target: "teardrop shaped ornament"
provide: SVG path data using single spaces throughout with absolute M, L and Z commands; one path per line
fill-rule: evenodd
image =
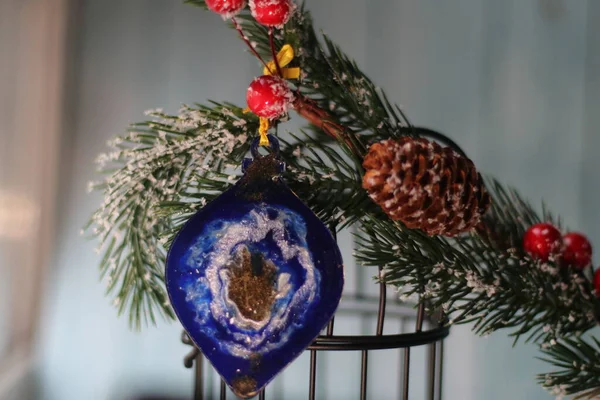
M 253 397 L 310 345 L 333 316 L 341 297 L 344 279 L 341 254 L 332 234 L 322 222 L 287 186 L 281 177 L 284 165 L 280 159 L 277 139 L 269 134 L 271 154 L 264 156 L 258 155 L 258 140 L 252 146 L 253 159 L 244 159 L 244 174 L 235 185 L 204 207 L 187 222 L 175 238 L 167 257 L 166 284 L 172 306 L 188 334 L 236 395 L 245 398 Z

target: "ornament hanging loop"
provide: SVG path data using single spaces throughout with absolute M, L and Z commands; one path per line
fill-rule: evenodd
M 277 158 L 279 158 L 280 150 L 280 145 L 278 139 L 274 136 L 268 133 L 267 138 L 269 143 L 266 147 L 270 148 L 272 154 Z M 254 139 L 250 147 L 251 154 L 254 159 L 263 157 L 258 150 L 261 144 L 260 137 Z
M 277 166 L 277 174 L 284 172 L 285 168 L 285 164 L 280 158 L 280 145 L 278 139 L 274 136 L 269 134 L 268 137 L 270 152 L 270 162 L 274 162 Z M 256 137 L 252 142 L 250 146 L 250 151 L 253 158 L 245 158 L 242 163 L 242 170 L 245 174 L 248 171 L 249 167 L 257 161 L 263 161 L 267 160 L 266 156 L 261 155 L 259 152 L 260 142 L 260 138 Z

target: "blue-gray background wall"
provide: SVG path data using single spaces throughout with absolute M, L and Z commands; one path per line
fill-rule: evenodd
M 528 198 L 545 200 L 570 226 L 586 232 L 595 243 L 600 243 L 600 218 L 596 210 L 600 163 L 595 156 L 600 146 L 595 120 L 600 102 L 600 27 L 594 23 L 600 16 L 600 4 L 596 1 L 536 0 L 306 0 L 318 26 L 335 39 L 388 94 L 392 100 L 402 105 L 414 124 L 440 129 L 458 141 L 481 169 L 519 188 Z M 188 349 L 179 343 L 180 328 L 175 322 L 135 333 L 128 330 L 126 319 L 118 319 L 98 280 L 98 256 L 93 251 L 95 244 L 80 238 L 79 230 L 101 198 L 86 193 L 86 183 L 96 177 L 92 161 L 112 135 L 121 134 L 129 122 L 142 119 L 144 110 L 158 106 L 175 112 L 180 104 L 211 99 L 243 103 L 246 86 L 261 69 L 219 17 L 173 0 L 83 0 L 73 21 L 76 37 L 70 77 L 71 88 L 62 158 L 62 175 L 57 246 L 43 304 L 43 327 L 39 337 L 39 371 L 42 399 L 123 399 L 145 391 L 190 396 L 192 374 L 182 367 L 182 358 Z M 473 336 L 467 327 L 455 327 L 446 345 L 444 396 L 450 400 L 489 399 L 543 399 L 552 398 L 535 384 L 534 375 L 549 367 L 535 359 L 537 348 L 521 344 L 511 350 L 512 341 L 501 331 L 486 339 Z M 357 399 L 359 356 L 348 353 L 320 358 L 320 399 Z M 397 355 L 378 353 L 371 357 L 369 393 L 373 399 L 397 399 Z M 307 397 L 308 359 L 303 355 L 273 385 L 273 398 L 298 399 Z M 348 234 L 341 239 L 345 250 L 350 291 L 370 290 L 372 271 L 356 270 L 350 256 L 350 242 Z M 342 333 L 359 329 L 366 322 L 345 318 L 337 325 Z M 417 362 L 412 378 L 416 385 L 424 377 L 422 366 Z M 421 388 L 411 398 L 423 398 Z M 414 359 L 424 358 L 425 354 L 417 352 Z

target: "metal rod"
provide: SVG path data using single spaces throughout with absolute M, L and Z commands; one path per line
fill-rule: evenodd
M 195 360 L 195 377 L 194 400 L 204 400 L 204 391 L 203 368 L 203 355 L 199 352 Z
M 362 353 L 361 377 L 361 392 L 360 399 L 362 400 L 366 400 L 367 396 L 367 379 L 368 357 L 368 351 L 364 350 Z
M 424 319 L 425 311 L 425 304 L 421 301 L 418 308 L 417 319 L 415 332 L 419 333 L 422 331 Z
M 264 400 L 266 399 L 266 395 L 265 390 L 267 389 L 262 389 L 259 393 L 259 400 Z
M 410 347 L 406 347 L 404 351 L 403 379 L 402 381 L 403 383 L 403 400 L 409 400 L 409 390 L 410 356 Z
M 187 333 L 186 331 L 183 331 L 181 335 L 181 339 L 182 343 L 189 345 L 193 345 L 193 343 L 191 339 Z
M 192 368 L 194 365 L 194 363 L 199 354 L 201 354 L 199 349 L 195 347 L 194 347 L 192 351 L 187 355 L 184 358 L 184 366 L 187 368 Z
M 408 400 L 409 396 L 409 388 L 410 366 L 410 347 L 405 348 L 404 365 L 404 378 L 403 399 Z M 424 314 L 425 307 L 424 302 L 420 301 L 418 309 L 416 328 L 415 330 L 417 334 L 421 332 L 423 326 L 424 318 L 425 312 Z
M 336 315 L 367 316 L 372 316 L 376 317 L 378 313 L 379 293 L 375 296 L 358 294 L 353 295 L 344 295 L 337 310 Z M 399 319 L 405 317 L 412 318 L 416 318 L 415 307 L 406 305 L 406 303 L 402 303 L 388 298 L 386 301 L 385 317 L 387 321 L 390 318 Z M 431 326 L 438 326 L 440 325 L 435 323 Z
M 383 335 L 384 324 L 386 305 L 386 284 L 381 281 L 380 286 L 379 302 L 378 313 L 377 328 L 376 332 L 377 336 Z M 380 266 L 379 271 L 379 275 L 381 279 L 382 269 Z
M 463 156 L 467 157 L 465 152 L 457 143 L 447 136 L 441 133 L 434 130 L 423 127 L 408 126 L 410 127 L 400 127 L 400 132 L 413 133 L 419 136 L 426 137 L 431 139 L 436 140 L 449 147 L 450 147 Z
M 436 374 L 435 376 L 437 358 L 436 355 L 436 349 L 437 343 L 432 343 L 429 347 L 430 353 L 428 377 L 429 381 L 428 396 L 430 400 L 435 400 L 435 396 Z
M 443 380 L 443 371 L 444 349 L 444 342 L 442 339 L 439 344 L 440 348 L 439 352 L 439 356 L 440 364 L 438 370 L 438 400 L 442 400 Z
M 311 350 L 310 353 L 310 367 L 309 396 L 309 400 L 315 400 L 316 390 L 316 367 L 317 351 L 315 350 Z
M 335 319 L 335 314 L 331 319 L 327 327 L 327 331 L 326 332 L 327 336 L 333 336 L 334 327 Z M 333 237 L 337 244 L 337 227 L 335 223 L 331 222 L 328 228 L 329 228 L 330 231 Z
M 335 317 L 332 317 L 332 318 L 329 323 L 327 327 L 327 330 L 326 335 L 329 336 L 333 336 L 334 326 L 335 321 Z
M 226 400 L 227 395 L 226 390 L 226 385 L 224 380 L 221 380 L 220 389 L 220 400 Z
M 435 341 L 438 341 L 448 336 L 449 332 L 449 327 L 442 327 L 427 331 L 399 334 L 376 336 L 372 335 L 358 336 L 320 336 L 309 346 L 309 350 L 330 350 L 343 351 L 374 350 L 391 349 L 411 347 L 430 344 Z

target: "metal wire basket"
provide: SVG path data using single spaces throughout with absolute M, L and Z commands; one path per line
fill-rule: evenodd
M 425 381 L 426 387 L 426 400 L 442 400 L 443 354 L 443 340 L 449 335 L 449 327 L 443 325 L 443 316 L 439 314 L 427 317 L 425 311 L 425 306 L 422 302 L 415 311 L 414 305 L 388 300 L 385 284 L 380 284 L 379 298 L 362 296 L 344 297 L 336 314 L 348 313 L 378 316 L 374 334 L 352 336 L 335 334 L 335 316 L 324 331 L 308 349 L 310 353 L 310 367 L 308 385 L 308 399 L 312 400 L 316 399 L 317 367 L 317 358 L 320 352 L 331 351 L 352 351 L 361 352 L 360 385 L 357 398 L 366 400 L 368 381 L 367 376 L 369 351 L 390 349 L 404 349 L 401 353 L 402 370 L 398 380 L 402 400 L 414 399 L 410 395 L 411 347 L 428 345 L 428 354 L 426 362 L 427 374 Z M 184 365 L 188 368 L 195 368 L 194 400 L 227 399 L 227 389 L 225 383 L 221 381 L 218 397 L 205 383 L 204 378 L 205 362 L 200 350 L 195 347 L 184 359 Z M 395 318 L 404 321 L 416 320 L 414 331 L 394 334 L 384 334 L 384 325 L 386 318 Z M 183 343 L 195 346 L 185 331 L 182 336 Z M 258 395 L 259 400 L 266 399 L 267 388 Z

